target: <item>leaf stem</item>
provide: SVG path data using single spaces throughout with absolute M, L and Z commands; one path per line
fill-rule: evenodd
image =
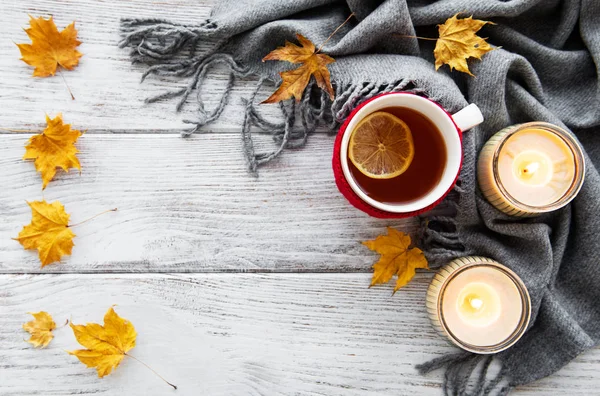
M 333 31 L 330 35 L 319 47 L 315 53 L 319 53 L 325 44 L 342 28 L 355 14 L 353 13 L 351 13 L 346 20 Z
M 59 329 L 64 327 L 68 325 L 69 323 L 69 319 L 66 319 L 66 322 L 62 325 L 55 328 L 55 329 Z
M 61 77 L 70 95 L 72 100 L 75 100 L 75 98 L 68 84 L 67 83 L 62 71 L 61 67 L 59 66 L 57 69 L 58 73 Z
M 166 383 L 172 387 L 176 390 L 177 388 L 177 386 L 169 382 L 164 378 L 148 365 L 142 361 L 132 355 L 125 353 L 125 356 L 127 356 L 135 360 L 143 365 L 151 371 L 157 376 L 161 379 Z
M 395 36 L 406 38 L 415 38 L 423 40 L 437 41 L 439 39 L 435 38 L 431 38 L 416 36 L 406 35 L 402 35 L 394 33 Z
M 75 224 L 69 225 L 67 227 L 71 228 L 85 223 L 97 217 L 107 213 L 117 211 L 117 208 L 112 208 L 114 209 L 110 209 L 97 214 L 85 220 Z

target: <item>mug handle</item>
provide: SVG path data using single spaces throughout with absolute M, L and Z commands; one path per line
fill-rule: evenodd
M 458 128 L 463 132 L 468 130 L 482 123 L 484 119 L 482 114 L 480 110 L 476 104 L 470 104 L 464 108 L 451 116 L 455 123 Z

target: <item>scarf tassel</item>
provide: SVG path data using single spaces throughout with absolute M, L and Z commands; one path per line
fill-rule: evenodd
M 218 119 L 228 104 L 231 91 L 234 87 L 236 78 L 245 77 L 256 74 L 239 64 L 231 55 L 222 51 L 226 40 L 218 37 L 217 24 L 209 19 L 197 25 L 180 24 L 161 19 L 122 19 L 121 24 L 121 40 L 118 46 L 131 48 L 130 56 L 133 63 L 141 63 L 148 66 L 142 76 L 141 81 L 152 75 L 162 77 L 180 78 L 188 80 L 185 87 L 168 91 L 146 99 L 148 103 L 177 98 L 176 111 L 180 111 L 195 90 L 195 95 L 197 119 L 183 121 L 194 126 L 182 133 L 183 138 L 201 132 L 202 127 L 210 124 Z M 262 85 L 268 80 L 272 83 L 277 83 L 266 76 L 259 76 L 259 82 L 249 98 L 242 98 L 245 108 L 242 130 L 243 149 L 251 172 L 256 175 L 258 167 L 271 161 L 279 156 L 283 150 L 303 147 L 306 143 L 308 136 L 321 126 L 332 132 L 336 131 L 340 124 L 357 105 L 379 94 L 399 91 L 422 92 L 410 81 L 405 79 L 388 83 L 377 84 L 372 82 L 347 84 L 333 81 L 336 97 L 332 102 L 326 93 L 317 88 L 314 79 L 309 83 L 299 103 L 289 101 L 279 103 L 283 121 L 271 121 L 261 114 L 255 105 L 255 99 Z M 230 74 L 216 109 L 206 111 L 201 93 L 201 87 L 211 69 L 217 65 L 224 65 Z M 276 148 L 272 151 L 256 153 L 252 134 L 253 128 L 272 135 Z M 300 119 L 300 126 L 296 126 L 296 119 Z
M 420 374 L 426 374 L 432 371 L 440 369 L 445 369 L 443 385 L 443 391 L 445 396 L 486 396 L 490 395 L 505 396 L 514 388 L 510 385 L 505 369 L 502 367 L 496 375 L 489 375 L 490 368 L 495 358 L 489 355 L 479 355 L 466 352 L 460 352 L 443 356 L 422 364 L 416 367 Z

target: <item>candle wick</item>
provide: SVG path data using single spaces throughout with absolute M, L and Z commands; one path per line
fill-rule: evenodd
M 531 163 L 524 168 L 523 173 L 533 173 L 537 171 L 539 169 L 540 165 L 538 162 L 534 162 L 532 163 Z

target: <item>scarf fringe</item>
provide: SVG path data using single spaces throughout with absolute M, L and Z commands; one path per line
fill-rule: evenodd
M 445 396 L 485 396 L 493 394 L 499 396 L 505 396 L 513 389 L 503 367 L 495 376 L 490 378 L 489 371 L 491 365 L 495 358 L 489 355 L 479 355 L 466 352 L 461 352 L 453 354 L 449 354 L 422 364 L 416 367 L 420 374 L 425 374 L 442 368 L 446 369 L 443 384 L 443 391 Z M 476 375 L 474 382 L 470 379 Z
M 443 203 L 425 216 L 421 218 L 421 222 L 419 240 L 419 246 L 422 246 L 429 263 L 430 268 L 438 268 L 445 264 L 452 259 L 466 255 L 466 249 L 460 237 L 455 218 L 458 211 L 460 199 L 463 190 L 460 186 L 461 182 L 459 178 L 454 188 L 449 194 Z
M 201 132 L 201 128 L 212 123 L 220 117 L 227 104 L 236 79 L 256 74 L 236 61 L 231 54 L 223 52 L 224 38 L 219 40 L 216 23 L 208 19 L 197 25 L 180 24 L 161 19 L 121 19 L 121 40 L 118 46 L 131 48 L 130 56 L 133 63 L 141 63 L 148 66 L 141 78 L 142 83 L 150 75 L 188 79 L 186 86 L 176 90 L 171 90 L 146 99 L 146 103 L 179 98 L 175 108 L 179 112 L 194 91 L 198 119 L 183 122 L 195 126 L 181 133 L 183 138 Z M 299 102 L 279 103 L 283 121 L 276 122 L 266 119 L 255 106 L 255 99 L 260 89 L 266 81 L 274 82 L 269 77 L 259 76 L 260 80 L 250 97 L 242 99 L 245 109 L 242 131 L 243 150 L 247 159 L 250 172 L 256 175 L 258 167 L 271 161 L 279 156 L 283 150 L 304 147 L 309 136 L 321 125 L 333 133 L 354 108 L 366 100 L 383 93 L 403 91 L 418 93 L 424 92 L 407 79 L 386 83 L 342 83 L 333 81 L 336 97 L 332 102 L 326 93 L 318 89 L 312 79 Z M 221 95 L 218 106 L 210 112 L 205 109 L 201 88 L 211 68 L 219 64 L 225 66 L 229 73 L 227 85 Z M 271 134 L 277 146 L 273 151 L 256 153 L 252 136 L 252 128 Z M 210 43 L 210 49 L 197 53 L 199 45 Z M 299 114 L 301 127 L 296 127 L 296 119 Z

